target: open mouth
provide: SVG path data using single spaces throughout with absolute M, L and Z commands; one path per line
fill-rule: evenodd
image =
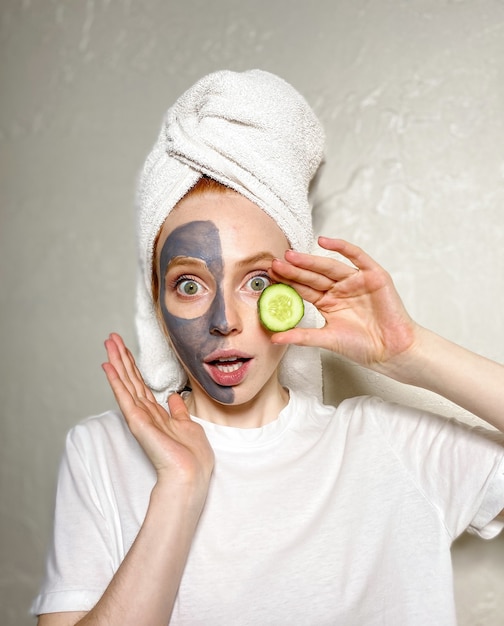
M 205 367 L 212 378 L 217 384 L 224 386 L 233 386 L 241 383 L 246 376 L 253 358 L 247 354 L 228 351 L 220 351 L 209 355 L 205 361 Z
M 251 360 L 250 358 L 243 358 L 229 357 L 231 358 L 218 359 L 211 361 L 210 364 L 217 368 L 220 372 L 227 373 L 231 373 L 236 371 L 240 369 L 243 365 L 245 363 Z

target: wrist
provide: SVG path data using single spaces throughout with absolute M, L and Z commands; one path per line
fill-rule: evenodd
M 431 368 L 429 364 L 430 360 L 430 355 L 435 354 L 435 344 L 437 336 L 431 331 L 415 324 L 410 342 L 408 348 L 388 359 L 385 363 L 381 364 L 376 368 L 378 372 L 387 376 L 401 383 L 423 387 L 428 386 L 427 379 Z
M 174 508 L 179 510 L 181 515 L 185 514 L 199 518 L 207 496 L 209 485 L 209 480 L 202 480 L 186 481 L 182 483 L 174 481 L 172 477 L 160 475 L 158 475 L 158 479 L 152 490 L 150 498 L 150 506 L 165 512 L 173 512 Z

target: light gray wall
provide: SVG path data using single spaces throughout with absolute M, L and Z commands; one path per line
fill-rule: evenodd
M 211 70 L 259 67 L 278 73 L 302 91 L 324 121 L 328 136 L 327 162 L 317 190 L 316 224 L 324 233 L 346 237 L 367 248 L 392 273 L 411 313 L 423 324 L 490 357 L 504 362 L 504 139 L 503 116 L 504 3 L 500 0 L 281 0 L 234 1 L 230 0 L 2 0 L 0 11 L 0 271 L 1 282 L 0 439 L 0 613 L 3 626 L 28 626 L 27 607 L 39 584 L 50 530 L 55 477 L 65 432 L 77 420 L 110 407 L 113 401 L 99 366 L 104 356 L 102 341 L 110 330 L 117 330 L 134 346 L 133 295 L 135 265 L 132 208 L 136 173 L 157 132 L 165 108 L 196 79 Z M 503 624 L 504 539 L 489 543 L 463 538 L 455 548 L 456 586 L 461 625 Z M 386 396 L 471 419 L 435 396 L 392 385 L 329 356 L 325 359 L 330 401 L 355 393 L 384 390 Z

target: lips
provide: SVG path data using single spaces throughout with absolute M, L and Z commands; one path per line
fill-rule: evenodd
M 253 357 L 243 352 L 230 350 L 220 350 L 210 354 L 204 361 L 205 368 L 216 384 L 223 386 L 234 386 L 240 384 L 245 377 L 248 371 Z

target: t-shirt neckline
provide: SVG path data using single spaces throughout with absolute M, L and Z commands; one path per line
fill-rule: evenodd
M 216 424 L 191 415 L 191 419 L 203 427 L 212 447 L 227 447 L 231 446 L 235 449 L 239 446 L 250 448 L 251 447 L 259 447 L 268 444 L 282 436 L 291 422 L 291 417 L 295 412 L 294 406 L 296 402 L 296 397 L 293 391 L 289 389 L 289 399 L 286 405 L 279 413 L 277 418 L 261 427 L 253 428 L 243 428 Z

